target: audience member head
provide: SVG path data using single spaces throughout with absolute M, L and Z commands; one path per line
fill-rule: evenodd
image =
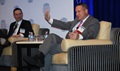
M 77 19 L 80 20 L 81 20 L 85 19 L 88 15 L 88 8 L 87 4 L 83 3 L 79 3 L 78 5 L 77 3 L 75 10 Z
M 23 13 L 21 9 L 20 8 L 16 8 L 13 10 L 13 14 L 16 21 L 19 21 L 23 19 Z

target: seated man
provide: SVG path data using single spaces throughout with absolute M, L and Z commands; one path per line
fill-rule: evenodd
M 11 44 L 10 43 L 8 40 L 8 38 L 13 37 L 13 38 L 22 37 L 28 37 L 29 33 L 29 32 L 33 32 L 33 34 L 34 34 L 30 21 L 26 20 L 23 19 L 23 13 L 21 9 L 19 8 L 15 8 L 13 11 L 13 15 L 15 19 L 15 21 L 10 24 L 8 35 L 4 38 L 6 38 L 6 43 L 9 43 L 9 44 L 9 45 L 5 45 L 8 46 Z M 12 50 L 12 54 L 13 60 L 12 58 L 13 62 L 13 65 L 16 66 L 17 66 L 17 56 L 16 51 L 17 53 L 16 43 L 12 43 L 12 47 L 13 45 Z M 0 49 L 2 47 L 3 48 L 5 47 L 1 46 L 0 45 Z
M 76 13 L 76 19 L 73 21 L 65 22 L 59 21 L 61 20 L 52 19 L 50 16 L 48 11 L 46 11 L 45 16 L 45 18 L 49 24 L 53 27 L 59 28 L 64 30 L 68 30 L 69 31 L 67 35 L 66 36 L 67 39 L 82 40 L 92 39 L 96 38 L 96 37 L 98 34 L 100 27 L 99 21 L 95 18 L 89 15 L 88 12 L 88 6 L 86 4 L 82 3 L 81 3 L 77 5 L 75 9 Z M 36 65 L 34 66 L 40 67 L 44 66 L 44 70 L 46 71 L 50 71 L 49 70 L 51 63 L 52 55 L 54 55 L 54 54 L 63 52 L 61 48 L 61 43 L 63 39 L 64 38 L 62 38 L 55 34 L 50 34 L 44 41 L 44 43 L 40 46 L 38 52 L 39 50 L 38 54 L 32 57 L 27 56 L 23 58 L 25 59 L 23 60 L 27 61 L 25 62 L 31 65 Z M 44 63 L 44 60 L 47 55 L 51 55 L 51 57 L 49 57 Z M 46 62 L 47 60 L 47 64 Z
M 16 21 L 10 24 L 9 32 L 8 33 L 8 37 L 12 37 L 10 36 L 15 37 L 28 37 L 29 33 L 29 32 L 33 32 L 32 27 L 30 21 L 26 20 L 23 19 L 23 13 L 21 9 L 20 8 L 16 8 L 13 10 L 13 14 Z
M 19 8 L 15 8 L 13 11 L 13 15 L 15 19 L 15 21 L 10 24 L 10 26 L 8 34 L 8 38 L 11 37 L 15 38 L 20 37 L 28 37 L 29 33 L 29 32 L 33 32 L 33 34 L 34 34 L 30 21 L 26 20 L 23 19 L 23 13 L 21 9 Z M 17 67 L 15 66 L 19 65 L 17 63 L 17 47 L 15 42 L 13 43 L 12 44 L 12 58 L 13 62 L 12 60 L 13 66 Z

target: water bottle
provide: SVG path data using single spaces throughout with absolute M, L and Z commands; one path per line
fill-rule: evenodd
M 34 37 L 33 32 L 29 32 L 28 39 L 30 42 L 34 41 Z
M 48 31 L 46 31 L 44 37 L 44 39 L 48 37 Z

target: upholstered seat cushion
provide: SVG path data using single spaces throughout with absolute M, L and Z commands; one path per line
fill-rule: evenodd
M 67 53 L 57 53 L 59 54 L 55 54 L 52 59 L 52 63 L 55 64 L 68 64 L 68 60 L 67 57 L 68 59 Z
M 3 55 L 12 55 L 12 49 L 11 45 L 9 46 L 4 48 L 2 54 Z M 16 41 L 28 40 L 28 38 L 24 38 L 20 37 L 18 38 L 10 37 L 8 40 L 12 43 Z
M 13 47 L 9 46 L 5 48 L 4 47 L 2 54 L 3 55 L 12 55 L 12 48 Z

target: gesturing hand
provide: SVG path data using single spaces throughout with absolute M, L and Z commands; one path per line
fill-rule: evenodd
M 44 16 L 47 22 L 48 21 L 50 20 L 50 16 L 49 11 L 46 11 L 44 15 Z
M 70 32 L 68 35 L 70 39 L 75 39 L 75 40 L 79 38 L 79 34 L 76 32 Z

